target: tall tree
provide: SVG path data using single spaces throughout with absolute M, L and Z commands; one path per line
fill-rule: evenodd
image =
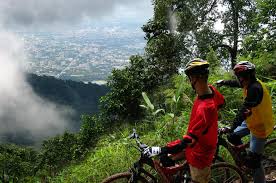
M 167 1 L 157 0 L 153 0 L 154 8 L 154 17 L 145 24 L 142 28 L 146 35 L 147 44 L 145 50 L 146 51 L 145 55 L 147 59 L 147 64 L 149 68 L 152 72 L 156 73 L 156 78 L 158 83 L 162 83 L 167 81 L 167 80 L 171 75 L 176 73 L 179 66 L 181 62 L 181 53 L 182 47 L 181 43 L 178 39 L 178 37 L 174 35 L 170 27 L 170 16 L 171 14 L 170 9 L 172 1 L 171 0 Z
M 251 24 L 256 15 L 256 2 L 253 0 L 190 0 L 153 0 L 155 6 L 154 19 L 147 24 L 152 28 L 146 30 L 148 37 L 157 37 L 166 34 L 171 33 L 170 28 L 171 16 L 176 16 L 177 21 L 176 22 L 177 30 L 174 35 L 174 38 L 179 49 L 178 51 L 179 55 L 184 61 L 188 61 L 191 57 L 205 57 L 209 50 L 209 45 L 220 52 L 220 54 L 224 60 L 229 58 L 229 63 L 232 67 L 235 65 L 237 56 L 240 50 L 240 43 L 245 36 L 257 29 L 257 25 Z M 222 31 L 216 30 L 215 25 L 220 20 L 223 24 Z M 155 49 L 155 53 L 161 50 Z
M 274 52 L 276 48 L 276 1 L 272 0 L 257 0 L 256 3 L 257 12 L 258 12 L 254 18 L 251 22 L 251 25 L 253 25 L 256 27 L 255 31 L 250 33 L 246 38 L 243 45 L 244 48 L 243 53 L 245 54 L 249 54 L 253 52 L 255 55 L 257 51 L 260 52 Z
M 262 73 L 262 75 L 271 78 L 276 78 L 276 19 L 276 1 L 270 0 L 256 0 L 256 8 L 258 13 L 256 14 L 254 19 L 251 21 L 251 25 L 257 28 L 256 31 L 252 32 L 248 35 L 245 38 L 242 45 L 242 56 L 256 64 L 257 68 L 257 73 Z
M 224 24 L 223 34 L 220 35 L 222 40 L 223 40 L 224 44 L 219 45 L 215 45 L 215 47 L 223 47 L 227 49 L 230 54 L 231 64 L 232 69 L 236 63 L 237 56 L 239 52 L 239 48 L 240 44 L 239 44 L 245 36 L 256 30 L 256 26 L 250 22 L 255 18 L 256 12 L 256 4 L 254 0 L 225 0 L 221 2 L 221 6 L 226 8 L 226 9 L 222 14 L 222 21 Z

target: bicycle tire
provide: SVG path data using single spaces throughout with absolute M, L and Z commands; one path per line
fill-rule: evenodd
M 233 164 L 235 164 L 235 161 L 233 156 L 232 155 L 233 151 L 228 147 L 227 140 L 223 138 L 222 137 L 219 141 L 219 144 L 217 146 L 217 151 L 214 158 L 213 163 L 218 162 L 216 161 L 221 162 L 227 162 Z
M 239 168 L 234 165 L 224 162 L 218 162 L 220 163 L 216 163 L 211 166 L 211 179 L 210 183 L 225 183 L 223 182 L 232 183 L 230 182 L 237 183 L 243 183 L 247 182 L 242 172 Z M 221 173 L 223 174 L 218 174 Z
M 131 179 L 132 173 L 130 172 L 121 172 L 123 173 L 118 173 L 110 176 L 103 180 L 102 183 L 129 183 L 130 177 Z M 140 176 L 136 178 L 139 179 L 135 181 L 138 183 L 149 183 L 146 179 Z
M 266 182 L 271 183 L 276 183 L 276 139 L 269 139 L 265 144 L 264 151 L 263 166 L 265 170 L 265 172 Z
M 269 139 L 265 144 L 264 151 L 264 155 L 269 157 L 270 158 L 274 159 L 276 162 L 276 138 L 272 139 Z
M 144 163 L 143 166 L 143 168 L 141 168 L 140 173 L 142 174 L 139 174 L 149 182 L 152 183 L 158 183 L 159 174 L 158 173 L 155 168 L 150 165 L 151 164 Z M 146 166 L 147 164 L 148 168 Z

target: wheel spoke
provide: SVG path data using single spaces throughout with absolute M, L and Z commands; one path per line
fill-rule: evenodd
M 243 181 L 243 177 L 241 171 L 236 167 L 230 164 L 226 163 L 218 163 L 213 165 L 211 171 L 212 169 L 211 176 L 211 183 L 242 183 Z
M 276 139 L 270 139 L 272 140 L 268 140 L 265 145 L 264 153 L 263 166 L 265 170 L 265 175 L 267 183 L 268 182 L 276 182 Z

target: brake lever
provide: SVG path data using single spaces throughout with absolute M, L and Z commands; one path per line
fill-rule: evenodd
M 133 133 L 127 138 L 134 139 L 139 139 L 138 133 L 137 135 L 135 128 L 134 130 L 133 128 Z
M 219 127 L 218 132 L 219 135 L 226 134 L 230 133 L 230 128 L 228 127 L 222 127 L 224 128 L 220 128 Z
M 131 139 L 135 139 L 138 146 L 140 148 L 137 148 L 137 146 L 133 146 L 140 151 L 141 152 L 142 152 L 149 146 L 147 145 L 142 143 L 137 139 L 139 139 L 139 135 L 137 134 L 135 129 L 133 129 L 133 133 L 128 137 Z
M 149 146 L 145 144 L 144 144 L 140 144 L 140 148 L 143 149 L 145 149 Z

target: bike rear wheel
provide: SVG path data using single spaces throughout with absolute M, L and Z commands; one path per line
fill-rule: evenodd
M 211 179 L 210 183 L 245 183 L 246 181 L 242 173 L 239 168 L 231 164 L 223 162 L 219 162 L 221 163 L 216 163 L 211 166 Z
M 118 173 L 110 176 L 101 182 L 104 183 L 131 183 L 132 173 L 130 172 L 121 172 L 123 173 Z M 141 183 L 148 183 L 148 182 L 145 178 L 138 176 L 134 182 Z
M 267 182 L 272 183 L 276 183 L 276 139 L 271 139 L 266 142 L 264 150 L 263 166 L 265 170 L 266 183 Z
M 272 139 L 268 140 L 265 144 L 264 152 L 264 156 L 268 156 L 267 157 L 274 160 L 275 162 L 276 160 L 276 139 Z

